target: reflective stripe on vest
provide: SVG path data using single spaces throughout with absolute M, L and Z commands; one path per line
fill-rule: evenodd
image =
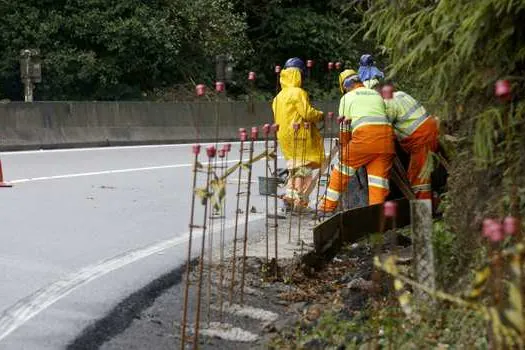
M 414 193 L 426 192 L 430 192 L 432 190 L 431 185 L 432 184 L 423 184 L 421 185 L 416 185 L 411 187 Z
M 412 122 L 411 122 L 410 126 L 409 126 L 405 128 L 396 125 L 395 130 L 397 136 L 401 139 L 405 138 L 413 134 L 423 123 L 424 122 L 428 119 L 429 115 L 428 113 L 425 113 L 416 120 Z
M 362 116 L 364 117 L 360 117 L 353 119 L 352 120 L 351 127 L 353 132 L 360 127 L 367 125 L 391 125 L 391 124 L 385 116 Z
M 370 175 L 368 175 L 368 185 L 373 187 L 377 187 L 389 190 L 389 183 L 388 179 L 383 178 L 378 176 Z
M 419 109 L 422 108 L 422 105 L 418 102 L 408 110 L 402 117 L 398 118 L 397 122 L 402 122 L 407 120 L 411 118 L 414 113 Z
M 355 94 L 359 96 L 377 96 L 378 93 L 374 91 L 373 92 L 371 91 L 356 91 Z

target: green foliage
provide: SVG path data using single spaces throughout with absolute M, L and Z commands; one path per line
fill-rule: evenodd
M 142 98 L 144 93 L 155 89 L 173 85 L 179 82 L 209 77 L 214 68 L 212 61 L 216 53 L 226 52 L 238 57 L 244 54 L 249 46 L 244 39 L 245 26 L 242 15 L 233 14 L 230 0 L 200 0 L 189 2 L 182 0 L 158 0 L 145 2 L 136 0 L 119 0 L 110 2 L 101 0 L 38 1 L 30 0 L 22 2 L 4 1 L 1 8 L 0 29 L 0 82 L 5 98 L 20 99 L 22 90 L 20 86 L 18 60 L 19 50 L 26 48 L 40 48 L 42 55 L 43 82 L 37 86 L 35 93 L 38 99 L 125 99 Z
M 461 349 L 465 348 L 488 349 L 486 326 L 485 321 L 475 313 L 461 308 L 450 308 L 443 305 L 439 309 L 425 311 L 421 322 L 413 323 L 402 318 L 402 311 L 397 307 L 385 305 L 375 311 L 368 308 L 356 314 L 352 319 L 348 319 L 341 315 L 330 312 L 323 314 L 316 325 L 311 329 L 304 331 L 297 327 L 294 340 L 279 338 L 274 340 L 270 347 L 276 349 L 308 349 L 314 340 L 318 340 L 324 349 L 337 349 L 342 348 L 355 350 L 367 348 L 414 349 L 446 348 L 451 349 Z
M 253 53 L 237 66 L 239 72 L 247 72 L 252 70 L 258 73 L 257 86 L 260 90 L 269 91 L 275 90 L 276 84 L 274 70 L 275 65 L 283 65 L 287 58 L 297 56 L 305 60 L 312 59 L 316 62 L 311 73 L 311 78 L 305 82 L 305 87 L 313 99 L 326 99 L 331 100 L 340 96 L 337 87 L 337 72 L 329 73 L 326 63 L 339 61 L 350 67 L 356 69 L 360 55 L 370 49 L 371 45 L 364 42 L 362 38 L 351 40 L 351 35 L 359 29 L 361 17 L 356 11 L 343 11 L 347 6 L 346 1 L 336 1 L 324 2 L 312 0 L 305 1 L 291 0 L 273 0 L 267 1 L 248 0 L 237 2 L 238 11 L 247 14 L 248 36 L 253 48 Z
M 364 27 L 369 38 L 378 40 L 390 58 L 389 76 L 399 81 L 417 81 L 418 90 L 410 91 L 422 99 L 435 104 L 435 113 L 461 127 L 465 133 L 471 134 L 474 126 L 475 136 L 470 140 L 480 165 L 484 167 L 495 164 L 502 154 L 494 151 L 498 142 L 493 133 L 502 127 L 502 116 L 510 113 L 505 106 L 497 106 L 492 94 L 492 86 L 497 79 L 507 78 L 514 82 L 514 92 L 518 95 L 525 92 L 522 78 L 525 71 L 525 28 L 522 24 L 525 19 L 525 1 L 496 0 L 466 1 L 445 0 L 431 1 L 410 0 L 406 1 L 377 0 L 365 13 Z M 511 117 L 523 124 L 523 107 L 520 102 Z

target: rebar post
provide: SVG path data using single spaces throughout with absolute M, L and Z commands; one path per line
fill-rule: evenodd
M 293 152 L 292 168 L 289 172 L 289 183 L 291 196 L 290 198 L 291 202 L 290 207 L 290 214 L 288 232 L 288 243 L 291 243 L 291 235 L 292 227 L 293 213 L 295 209 L 295 197 L 296 192 L 294 188 L 295 188 L 295 180 L 297 151 L 298 135 L 300 128 L 300 123 L 294 123 L 293 126 L 294 133 L 293 146 Z
M 244 147 L 247 137 L 246 129 L 242 128 L 239 131 L 240 144 L 239 159 L 239 165 L 237 187 L 237 194 L 235 215 L 234 232 L 233 246 L 232 259 L 232 269 L 230 283 L 229 298 L 230 306 L 233 302 L 233 295 L 235 283 L 236 264 L 237 242 L 238 238 L 239 214 L 240 208 L 241 186 L 241 182 L 243 165 L 243 161 Z
M 203 219 L 204 225 L 202 231 L 202 235 L 200 257 L 199 272 L 197 292 L 197 304 L 195 322 L 195 327 L 193 340 L 193 344 L 194 348 L 198 348 L 198 344 L 200 324 L 201 301 L 202 297 L 202 284 L 204 268 L 205 243 L 206 241 L 206 225 L 208 213 L 208 200 L 209 202 L 208 194 L 210 186 L 209 186 L 212 170 L 213 159 L 216 154 L 216 148 L 213 146 L 209 146 L 206 150 L 208 158 L 207 177 L 206 181 L 205 190 L 206 196 L 204 200 L 204 208 Z
M 324 147 L 327 131 L 327 118 L 324 118 L 323 121 L 322 148 L 320 149 L 320 153 L 321 165 L 320 165 L 318 177 L 317 182 L 317 189 L 315 197 L 316 202 L 315 203 L 315 213 L 313 217 L 315 222 L 316 221 L 317 221 L 319 216 L 318 213 L 317 208 L 319 207 L 319 203 L 320 197 L 319 199 L 321 183 L 321 179 L 323 175 L 324 170 L 323 163 L 325 157 L 324 152 Z M 327 162 L 327 166 L 331 165 Z M 331 147 L 329 151 L 331 154 Z M 333 62 L 332 65 L 333 67 Z
M 226 202 L 227 196 L 225 196 L 222 203 L 220 217 L 220 251 L 219 274 L 219 285 L 218 289 L 219 307 L 219 316 L 221 324 L 223 320 L 223 310 L 224 298 L 223 294 L 224 272 L 224 262 L 225 256 L 224 252 L 225 248 L 225 228 L 226 206 Z M 222 179 L 225 174 L 225 169 L 227 168 L 228 158 L 228 154 L 231 149 L 231 144 L 226 144 L 218 153 L 219 158 L 221 159 L 220 178 Z
M 275 243 L 274 241 L 275 255 L 275 277 L 277 278 L 278 273 L 277 269 L 278 253 L 278 198 L 277 193 L 274 196 L 274 235 Z M 278 149 L 278 139 L 277 135 L 279 130 L 279 124 L 272 124 L 272 131 L 274 134 L 274 139 L 273 148 L 275 157 L 274 158 L 274 175 L 276 183 L 278 183 L 278 176 L 277 172 L 278 166 L 278 159 L 277 155 Z
M 300 190 L 299 198 L 300 204 L 299 202 L 298 225 L 298 237 L 297 244 L 301 246 L 301 233 L 302 215 L 303 203 L 301 203 L 305 198 L 301 198 L 305 187 L 304 177 L 299 177 L 300 181 L 299 180 L 300 186 L 299 186 Z M 309 122 L 303 122 L 304 130 L 304 137 L 302 138 L 301 153 L 301 166 L 305 168 L 306 160 L 306 147 L 308 136 L 309 131 L 311 126 Z
M 251 138 L 250 142 L 248 167 L 247 186 L 247 195 L 246 202 L 244 234 L 242 266 L 240 302 L 242 306 L 244 303 L 244 293 L 245 281 L 246 267 L 247 249 L 248 235 L 249 221 L 250 207 L 251 185 L 252 174 L 253 164 L 254 143 L 258 136 L 258 127 L 252 127 L 251 132 Z
M 342 209 L 343 211 L 350 208 L 348 206 L 350 199 L 350 192 L 347 185 L 344 190 L 343 194 L 345 199 L 341 201 L 342 205 Z M 344 126 L 345 132 L 350 132 L 350 127 L 352 120 L 347 118 L 344 122 Z M 348 155 L 346 156 L 348 157 L 350 149 L 350 143 L 352 142 L 347 142 L 344 147 L 345 147 L 344 154 Z M 358 177 L 357 171 L 354 176 Z
M 268 266 L 269 260 L 269 180 L 270 182 L 269 173 L 269 136 L 271 129 L 270 124 L 265 124 L 263 127 L 264 142 L 266 155 L 265 160 L 265 182 L 266 186 L 265 191 L 265 228 L 266 250 L 266 263 Z
M 181 325 L 181 349 L 185 349 L 186 335 L 188 309 L 190 280 L 192 253 L 193 232 L 195 227 L 194 224 L 195 208 L 196 188 L 198 169 L 198 160 L 201 148 L 201 145 L 195 145 L 191 148 L 194 155 L 194 160 L 192 169 L 193 177 L 192 181 L 190 213 L 189 234 L 188 247 L 188 251 L 186 265 L 185 283 L 184 294 L 183 315 Z

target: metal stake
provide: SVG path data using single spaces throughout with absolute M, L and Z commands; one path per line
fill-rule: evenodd
M 334 139 L 332 134 L 333 132 L 333 119 L 334 113 L 329 111 L 328 115 L 329 123 L 329 129 L 330 149 L 329 156 L 328 165 L 326 169 L 326 184 L 324 192 L 324 197 L 326 200 L 327 192 L 329 187 L 331 170 L 332 156 L 332 149 L 334 146 Z M 323 212 L 321 216 L 320 221 L 324 221 L 326 217 L 326 212 Z M 317 204 L 316 209 L 319 208 Z M 340 148 L 338 152 L 341 152 Z
M 278 199 L 277 192 L 274 196 L 274 235 L 275 243 L 274 241 L 275 255 L 275 264 L 276 262 L 275 271 L 275 277 L 277 278 L 278 273 L 277 269 L 278 253 Z M 275 124 L 271 126 L 274 133 L 274 141 L 273 148 L 275 157 L 274 158 L 274 177 L 277 184 L 278 181 L 278 173 L 277 175 L 278 163 L 277 155 L 278 149 L 278 141 L 277 134 L 279 130 L 279 125 Z
M 319 207 L 319 199 L 321 182 L 321 178 L 323 175 L 323 169 L 322 160 L 320 166 L 319 171 L 319 175 L 317 181 L 317 189 L 315 199 L 316 197 L 314 220 L 317 221 L 318 217 L 318 212 L 317 208 Z M 326 137 L 327 129 L 327 124 L 326 119 L 323 119 L 323 124 L 322 147 L 320 151 L 320 159 L 324 159 L 324 154 L 323 150 Z M 331 149 L 330 147 L 329 152 L 331 155 Z M 328 120 L 330 121 L 330 117 Z M 328 163 L 329 167 L 330 163 Z
M 211 323 L 211 303 L 212 285 L 213 263 L 213 237 L 215 233 L 215 221 L 217 218 L 217 214 L 211 200 L 208 200 L 209 211 L 209 215 L 208 220 L 209 220 L 208 241 L 208 260 L 207 283 L 207 297 L 206 299 L 207 317 L 208 328 Z M 215 172 L 217 168 L 217 157 L 215 157 L 213 161 L 212 173 L 211 177 L 216 179 Z
M 205 200 L 204 207 L 203 220 L 204 224 L 202 234 L 200 257 L 199 274 L 199 278 L 197 292 L 197 304 L 195 326 L 195 330 L 193 340 L 193 344 L 194 348 L 198 348 L 198 345 L 200 322 L 201 300 L 202 296 L 202 284 L 204 264 L 205 245 L 206 237 L 206 222 L 208 214 L 208 203 L 209 199 L 207 197 Z M 207 178 L 205 191 L 207 196 L 209 190 L 209 184 L 212 171 L 212 160 L 215 156 L 216 150 L 215 146 L 211 146 L 206 149 L 208 158 Z
M 295 172 L 296 164 L 297 150 L 298 134 L 300 127 L 300 123 L 294 123 L 293 126 L 294 131 L 293 150 L 292 170 L 289 173 L 289 178 L 291 189 L 292 196 L 291 200 L 290 217 L 289 221 L 288 238 L 288 243 L 291 243 L 291 234 L 292 228 L 293 212 L 295 208 L 295 200 L 294 196 L 295 190 L 294 191 L 295 183 Z
M 195 192 L 197 179 L 198 167 L 198 159 L 201 147 L 200 145 L 194 145 L 193 147 L 194 161 L 192 170 L 193 174 L 192 187 L 192 193 L 190 211 L 189 236 L 188 247 L 188 252 L 186 266 L 186 279 L 185 284 L 184 295 L 183 316 L 181 326 L 181 349 L 185 348 L 186 337 L 187 317 L 187 313 L 189 292 L 190 280 L 192 247 L 194 224 L 195 200 L 196 195 Z
M 349 207 L 348 205 L 350 200 L 350 192 L 348 189 L 348 184 L 345 188 L 344 194 L 343 194 L 345 198 L 346 199 L 341 201 L 342 205 L 342 209 L 343 211 L 350 208 Z M 351 119 L 345 119 L 344 123 L 344 127 L 346 131 L 346 132 L 350 132 Z M 344 146 L 345 148 L 345 152 L 344 152 L 347 156 L 348 158 L 350 146 L 350 142 L 349 142 Z M 355 175 L 358 179 L 358 176 L 357 171 Z M 349 182 L 348 180 L 347 185 Z
M 265 227 L 266 249 L 266 266 L 269 262 L 269 175 L 269 144 L 269 135 L 271 127 L 270 124 L 265 124 L 263 127 L 263 131 L 265 142 L 265 150 L 266 154 L 265 161 L 265 177 L 266 181 L 265 206 Z
M 257 127 L 252 127 L 251 132 L 251 137 L 249 153 L 249 159 L 247 185 L 247 196 L 246 201 L 245 222 L 244 231 L 243 254 L 243 260 L 241 280 L 241 289 L 240 302 L 242 306 L 244 302 L 245 271 L 246 273 L 246 259 L 247 251 L 248 231 L 249 223 L 250 205 L 251 187 L 252 171 L 253 165 L 252 165 L 254 149 L 254 142 L 258 136 L 258 131 Z
M 219 297 L 220 319 L 221 324 L 223 320 L 223 310 L 224 298 L 223 294 L 224 274 L 224 261 L 225 257 L 224 253 L 225 247 L 225 227 L 226 205 L 226 201 L 227 197 L 225 196 L 221 207 L 220 226 L 220 244 L 219 283 L 219 289 L 218 293 Z M 221 160 L 221 166 L 220 177 L 223 178 L 224 176 L 228 161 L 228 154 L 231 149 L 231 144 L 226 144 L 220 152 L 219 150 L 219 157 Z
M 338 121 L 340 125 L 339 142 L 339 166 L 342 167 L 343 165 L 343 154 L 344 150 L 342 142 L 342 140 L 344 129 L 344 122 L 345 118 L 344 117 L 340 117 L 339 116 Z M 342 210 L 342 195 L 340 195 L 338 206 L 340 214 L 340 220 L 339 226 L 341 236 L 342 234 L 344 224 Z M 342 183 L 343 183 L 342 172 L 339 177 L 340 178 L 339 183 L 339 188 L 342 192 L 343 188 Z
M 230 306 L 233 302 L 233 292 L 235 283 L 236 263 L 236 259 L 238 232 L 239 213 L 240 207 L 241 185 L 243 155 L 244 151 L 244 145 L 247 138 L 246 130 L 243 128 L 239 129 L 240 143 L 239 161 L 240 163 L 238 174 L 237 189 L 236 209 L 235 213 L 234 236 L 233 244 L 232 267 L 229 296 L 229 300 Z
M 306 163 L 306 150 L 307 136 L 310 129 L 310 123 L 305 121 L 304 126 L 305 131 L 304 133 L 304 137 L 302 138 L 301 161 L 301 166 L 304 167 Z M 298 224 L 298 239 L 297 244 L 300 245 L 301 243 L 301 234 L 302 212 L 302 203 L 299 203 Z M 304 188 L 305 188 L 304 177 L 302 177 L 301 179 L 300 177 L 300 181 L 301 187 L 300 185 L 301 193 Z M 299 202 L 303 199 L 299 198 Z

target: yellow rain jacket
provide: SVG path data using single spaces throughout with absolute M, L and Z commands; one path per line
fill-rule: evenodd
M 296 167 L 304 166 L 308 165 L 313 168 L 318 168 L 324 159 L 324 145 L 319 131 L 315 123 L 321 121 L 323 117 L 322 113 L 311 106 L 307 93 L 301 88 L 302 80 L 300 70 L 293 68 L 288 68 L 281 71 L 280 76 L 280 82 L 282 89 L 278 95 L 274 98 L 272 106 L 275 123 L 279 125 L 279 131 L 277 135 L 280 145 L 281 150 L 285 158 L 289 163 L 295 159 L 295 163 Z M 298 134 L 297 144 L 294 151 L 294 132 L 293 125 L 295 123 L 301 124 Z M 310 129 L 306 130 L 304 127 L 304 122 L 311 122 Z

